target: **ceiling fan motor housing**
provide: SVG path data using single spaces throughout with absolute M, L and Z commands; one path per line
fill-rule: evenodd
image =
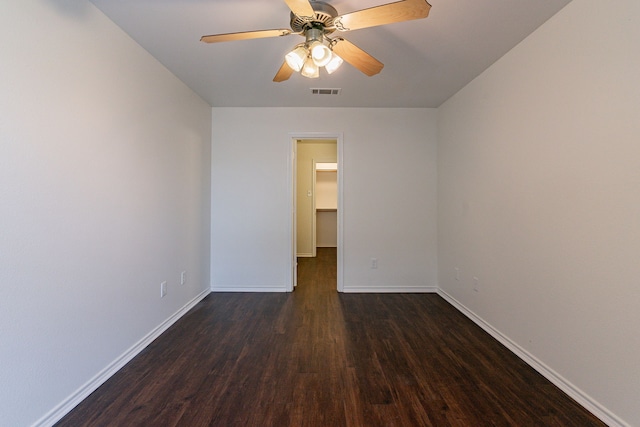
M 339 15 L 336 9 L 327 3 L 320 1 L 311 1 L 310 3 L 314 11 L 314 18 L 311 20 L 300 17 L 291 12 L 291 18 L 290 25 L 293 31 L 297 33 L 304 33 L 311 28 L 321 28 L 324 34 L 329 34 L 335 31 L 333 20 Z

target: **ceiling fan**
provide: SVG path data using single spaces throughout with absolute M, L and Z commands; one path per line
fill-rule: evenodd
M 285 56 L 285 60 L 273 79 L 274 82 L 281 82 L 289 79 L 293 72 L 300 72 L 304 77 L 315 78 L 319 76 L 319 69 L 323 67 L 330 75 L 345 61 L 367 75 L 372 76 L 380 72 L 384 65 L 375 58 L 342 37 L 330 37 L 335 31 L 343 32 L 428 17 L 431 6 L 426 0 L 402 0 L 345 14 L 339 15 L 336 9 L 326 2 L 311 0 L 284 0 L 290 10 L 290 29 L 276 29 L 209 35 L 201 37 L 201 42 L 212 43 L 240 40 L 285 36 L 296 34 L 305 37 L 305 42 L 298 44 Z

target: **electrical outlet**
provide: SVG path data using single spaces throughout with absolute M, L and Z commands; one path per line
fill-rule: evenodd
M 377 269 L 378 267 L 378 262 L 377 258 L 371 258 L 371 269 Z
M 473 276 L 473 288 L 475 292 L 479 292 L 479 281 L 478 277 Z
M 167 293 L 167 282 L 165 281 L 164 280 L 161 284 L 160 294 L 161 298 L 165 296 Z
M 187 273 L 186 271 L 182 271 L 180 277 L 180 285 L 184 285 L 186 282 L 186 277 Z

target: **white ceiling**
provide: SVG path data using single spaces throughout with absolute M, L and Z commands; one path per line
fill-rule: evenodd
M 296 44 L 304 40 L 299 35 L 208 44 L 198 41 L 202 35 L 289 27 L 289 10 L 283 0 L 91 0 L 97 7 L 207 102 L 215 107 L 437 107 L 483 71 L 568 3 L 571 0 L 430 0 L 432 7 L 429 18 L 346 32 L 341 35 L 385 64 L 380 74 L 368 77 L 346 63 L 333 75 L 322 74 L 319 79 L 308 79 L 296 73 L 288 81 L 277 83 L 271 82 L 286 54 Z M 327 0 L 341 14 L 390 2 L 383 0 Z M 342 88 L 340 95 L 311 95 L 311 87 Z

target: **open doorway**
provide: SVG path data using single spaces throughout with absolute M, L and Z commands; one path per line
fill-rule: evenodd
M 338 291 L 342 290 L 341 272 L 343 267 L 341 262 L 342 254 L 341 246 L 342 236 L 342 217 L 341 213 L 342 197 L 341 135 L 298 134 L 292 137 L 292 264 L 293 286 L 298 286 L 298 258 L 314 258 L 318 256 L 318 249 L 325 257 L 327 253 L 335 254 L 337 270 L 336 274 Z

